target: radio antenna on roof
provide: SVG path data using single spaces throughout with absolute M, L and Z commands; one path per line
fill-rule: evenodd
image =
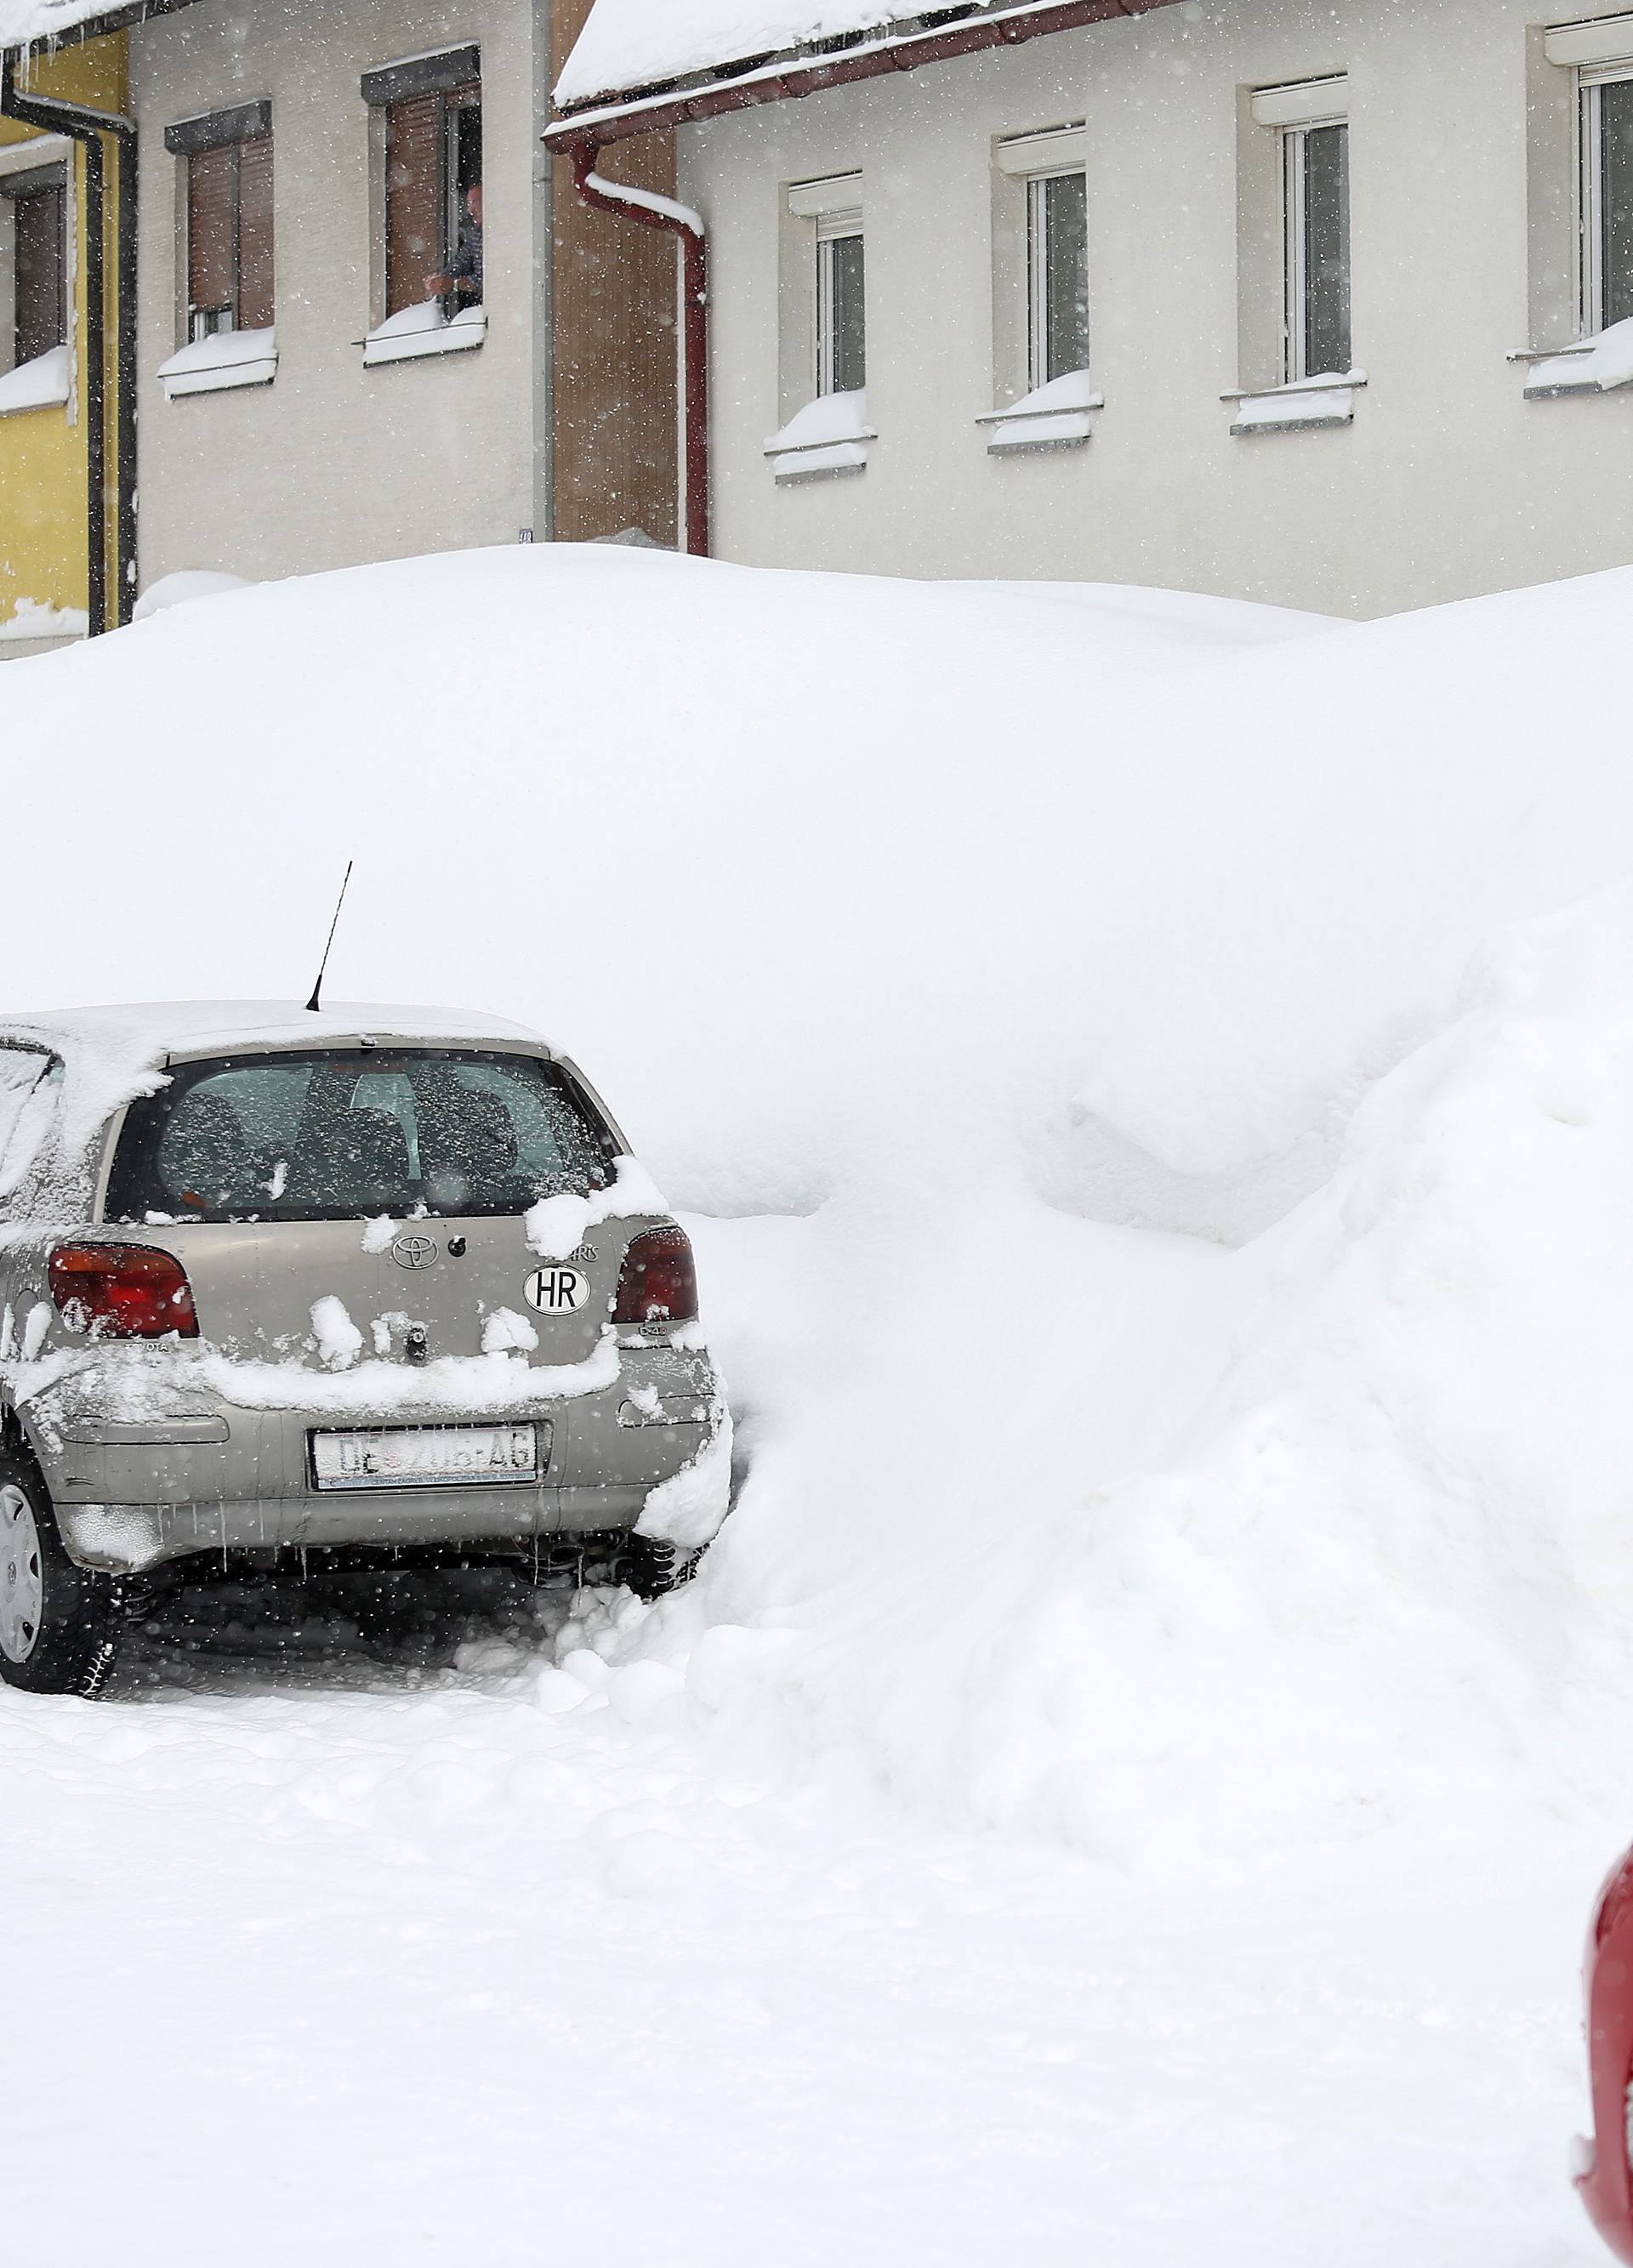
M 306 1009 L 310 1012 L 320 1012 L 321 986 L 354 862 L 349 859 L 316 980 Z

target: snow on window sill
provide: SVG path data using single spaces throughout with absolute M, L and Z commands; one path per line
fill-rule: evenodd
M 275 327 L 218 332 L 189 343 L 160 365 L 157 373 L 168 401 L 193 394 L 271 383 L 276 374 L 278 357 Z
M 19 596 L 11 618 L 0 623 L 0 643 L 70 641 L 87 636 L 90 618 L 83 609 L 58 608 L 49 603 Z
M 485 337 L 485 309 L 479 304 L 462 308 L 450 319 L 445 319 L 440 301 L 432 299 L 402 310 L 368 334 L 362 342 L 364 367 L 481 348 Z
M 65 405 L 70 398 L 69 350 L 64 343 L 16 367 L 0 378 L 0 416 Z
M 868 425 L 865 389 L 824 394 L 798 411 L 778 433 L 766 439 L 764 451 L 780 485 L 826 475 L 862 471 L 867 464 L 867 443 L 878 437 Z
M 1079 447 L 1090 440 L 1092 412 L 1104 407 L 1104 395 L 1091 389 L 1087 370 L 1065 374 L 1039 387 L 1004 410 L 989 413 L 977 418 L 976 424 L 993 429 L 987 446 L 988 453 L 996 456 Z
M 1230 431 L 1232 436 L 1248 436 L 1288 430 L 1307 430 L 1351 424 L 1354 391 L 1367 385 L 1365 371 L 1354 368 L 1345 372 L 1323 372 L 1276 387 L 1253 391 L 1231 391 L 1220 397 L 1236 408 Z
M 1529 364 L 1524 392 L 1526 400 L 1555 399 L 1563 396 L 1610 392 L 1633 382 L 1633 319 L 1628 319 L 1564 349 L 1525 350 L 1510 354 L 1509 360 Z

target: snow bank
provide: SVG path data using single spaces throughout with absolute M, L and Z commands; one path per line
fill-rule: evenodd
M 195 990 L 201 949 L 223 990 L 297 991 L 321 947 L 334 878 L 311 858 L 309 811 L 358 865 L 331 968 L 334 991 L 466 998 L 551 1031 L 579 1057 L 696 1233 L 708 1328 L 734 1384 L 742 1482 L 735 1513 L 692 1587 L 624 1635 L 588 1712 L 659 1663 L 730 1770 L 782 1780 L 846 1750 L 897 1800 L 1061 1837 L 1134 1872 L 1204 1845 L 1216 1872 L 1409 1825 L 1416 1841 L 1589 1813 L 1619 1836 L 1633 1614 L 1620 1503 L 1633 1427 L 1623 1415 L 1633 1084 L 1621 1020 L 1633 966 L 1633 791 L 1613 678 L 1581 681 L 1575 658 L 1625 637 L 1633 572 L 1355 626 L 1132 594 L 773 575 L 610 548 L 536 548 L 400 564 L 245 591 L 229 609 L 181 609 L 6 681 L 13 745 L 36 752 L 9 947 L 12 993 Z M 130 852 L 159 805 L 181 897 L 158 921 Z M 425 694 L 425 660 L 456 624 L 469 660 L 455 699 Z M 232 752 L 172 726 L 178 681 L 195 716 L 233 715 Z M 66 918 L 47 852 L 72 840 L 77 911 Z

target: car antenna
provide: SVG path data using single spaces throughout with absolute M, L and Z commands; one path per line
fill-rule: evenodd
M 349 859 L 316 980 L 306 1008 L 308 1012 L 319 1013 L 321 990 L 329 955 L 354 862 Z

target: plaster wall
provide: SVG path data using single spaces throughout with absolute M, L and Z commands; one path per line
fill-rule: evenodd
M 1116 579 L 1366 615 L 1618 564 L 1633 556 L 1633 392 L 1528 402 L 1509 351 L 1573 335 L 1570 92 L 1518 0 L 1334 0 L 1318 13 L 1299 0 L 1191 0 L 1152 13 L 682 129 L 679 193 L 709 219 L 716 549 L 743 562 L 915 575 Z M 1348 72 L 1355 362 L 1368 373 L 1350 426 L 1231 438 L 1223 391 L 1263 379 L 1265 193 L 1245 91 L 1340 71 Z M 992 159 L 995 139 L 1084 119 L 1088 122 L 1092 377 L 1105 396 L 1086 446 L 995 460 L 975 418 L 1016 396 L 1005 307 L 1025 256 Z M 787 320 L 787 184 L 860 167 L 865 175 L 869 452 L 866 471 L 779 488 L 762 452 L 788 407 Z M 1605 13 L 1602 4 L 1552 9 L 1550 24 Z
M 140 198 L 140 579 L 144 586 L 177 569 L 217 569 L 259 579 L 435 550 L 514 541 L 535 519 L 535 11 L 507 0 L 335 0 L 304 13 L 296 36 L 285 13 L 203 1 L 149 23 L 131 45 L 132 99 L 143 137 Z M 374 319 L 380 198 L 370 165 L 378 146 L 358 86 L 362 72 L 391 61 L 476 41 L 482 47 L 486 339 L 481 349 L 364 369 L 360 342 Z M 155 372 L 182 341 L 179 166 L 164 149 L 164 128 L 178 120 L 268 96 L 272 103 L 277 372 L 271 385 L 166 400 Z
M 82 614 L 88 603 L 87 464 L 88 399 L 84 340 L 86 316 L 85 154 L 10 120 L 0 120 L 0 151 L 27 151 L 35 143 L 54 159 L 63 155 L 70 170 L 70 401 L 0 415 L 0 625 L 14 621 L 21 601 Z M 120 34 L 33 58 L 27 85 L 37 92 L 117 112 L 125 102 L 125 40 Z M 107 176 L 104 241 L 111 275 L 117 239 L 118 171 L 110 157 Z M 0 638 L 0 660 L 16 659 L 66 641 Z M 112 484 L 116 476 L 116 431 L 110 384 L 108 387 L 107 462 L 112 522 Z M 116 365 L 117 338 L 111 297 L 103 340 L 110 380 Z M 114 572 L 114 529 L 109 526 L 108 571 Z

